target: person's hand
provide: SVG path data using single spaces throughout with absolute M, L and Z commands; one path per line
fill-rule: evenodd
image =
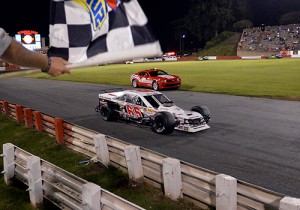
M 48 72 L 47 73 L 52 76 L 58 76 L 62 74 L 69 73 L 70 73 L 70 69 L 65 65 L 70 64 L 67 61 L 62 58 L 58 57 L 52 57 L 47 59 L 51 59 L 51 66 Z

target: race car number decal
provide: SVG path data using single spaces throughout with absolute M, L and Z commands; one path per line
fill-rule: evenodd
M 137 106 L 133 106 L 129 104 L 127 104 L 126 107 L 127 113 L 132 116 L 136 116 L 140 118 L 141 118 L 143 117 L 141 112 L 140 111 L 139 107 Z

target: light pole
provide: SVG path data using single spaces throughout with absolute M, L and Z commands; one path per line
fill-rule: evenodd
M 183 34 L 181 35 L 180 36 L 180 52 L 184 51 L 184 39 L 186 36 L 187 35 Z
M 184 38 L 186 37 L 185 33 L 183 36 L 182 34 L 182 51 L 184 51 Z

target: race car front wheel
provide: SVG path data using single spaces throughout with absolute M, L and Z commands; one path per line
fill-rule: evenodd
M 102 106 L 100 109 L 100 113 L 103 120 L 108 121 L 112 120 L 113 118 L 112 112 L 110 108 Z
M 195 106 L 191 108 L 191 111 L 194 111 L 200 113 L 203 117 L 206 123 L 208 123 L 210 119 L 210 113 L 209 109 L 205 106 Z
M 154 117 L 152 124 L 152 130 L 157 133 L 160 134 L 167 134 L 173 132 L 174 128 L 176 123 L 175 118 L 171 113 L 167 112 L 159 112 L 155 114 Z

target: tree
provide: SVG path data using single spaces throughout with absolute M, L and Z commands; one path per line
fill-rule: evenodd
M 279 24 L 284 25 L 298 23 L 300 23 L 300 11 L 292 11 L 294 12 L 290 12 L 285 14 L 281 16 L 279 20 Z
M 186 29 L 190 31 L 190 33 L 196 36 L 200 41 L 204 43 L 212 38 L 216 36 L 221 32 L 231 27 L 232 23 L 237 19 L 243 18 L 242 14 L 246 14 L 246 10 L 247 0 L 220 0 L 216 1 L 208 0 L 190 0 L 191 7 L 188 13 L 185 17 L 185 25 Z
M 247 9 L 251 17 L 247 17 L 255 24 L 253 25 L 260 25 L 263 23 L 266 25 L 278 25 L 281 16 L 292 11 L 295 11 L 300 10 L 300 1 L 298 0 L 247 0 L 248 2 L 248 7 Z
M 241 20 L 233 24 L 233 30 L 237 32 L 241 32 L 244 30 L 242 29 L 249 28 L 253 27 L 253 25 L 252 21 L 251 21 L 247 19 L 242 19 L 244 20 Z

